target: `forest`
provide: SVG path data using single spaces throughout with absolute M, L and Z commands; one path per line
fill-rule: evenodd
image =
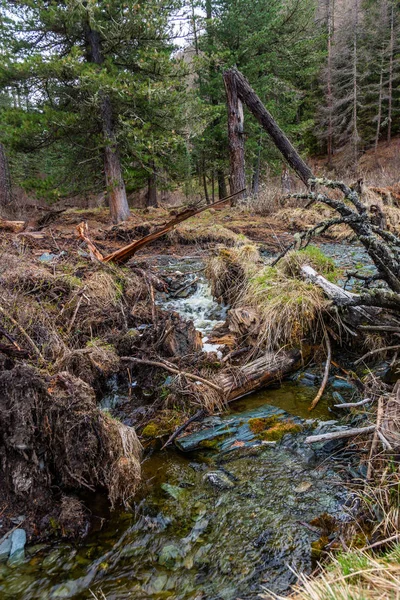
M 221 600 L 365 600 L 398 598 L 400 583 L 400 3 L 395 0 L 0 0 L 0 598 L 15 600 L 42 598 Z

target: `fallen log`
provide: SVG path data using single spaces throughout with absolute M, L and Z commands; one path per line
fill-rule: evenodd
M 13 233 L 17 233 L 22 232 L 25 226 L 25 221 L 12 221 L 0 218 L 0 230 L 8 231 Z
M 222 204 L 231 198 L 245 191 L 241 190 L 234 194 L 208 205 L 197 207 L 191 207 L 187 208 L 177 215 L 170 221 L 155 231 L 106 256 L 103 256 L 93 243 L 88 237 L 87 224 L 81 223 L 77 228 L 79 237 L 84 240 L 95 257 L 100 261 L 106 263 L 110 262 L 118 264 L 122 264 L 128 261 L 137 251 L 171 231 L 174 227 L 190 218 L 210 209 Z
M 276 354 L 271 352 L 267 353 L 255 360 L 241 367 L 224 372 L 216 377 L 215 381 L 222 390 L 228 403 L 238 399 L 269 384 L 280 380 L 285 375 L 294 371 L 302 365 L 303 357 L 298 350 L 293 350 Z
M 353 327 L 357 327 L 362 323 L 369 321 L 375 323 L 379 320 L 379 316 L 382 312 L 382 308 L 374 307 L 357 306 L 360 295 L 352 293 L 329 281 L 317 273 L 317 271 L 308 265 L 301 266 L 301 272 L 304 278 L 322 289 L 327 297 L 336 305 L 340 307 L 345 307 L 346 309 L 342 316 L 343 320 L 347 322 Z

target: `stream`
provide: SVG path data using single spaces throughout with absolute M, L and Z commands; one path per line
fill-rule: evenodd
M 201 435 L 191 434 L 182 439 L 185 451 L 172 450 L 156 452 L 146 457 L 143 464 L 143 484 L 132 512 L 121 510 L 109 515 L 105 499 L 100 494 L 90 500 L 94 527 L 84 542 L 75 544 L 62 542 L 27 547 L 25 561 L 16 565 L 0 564 L 0 598 L 18 600 L 67 598 L 88 599 L 95 596 L 109 600 L 169 598 L 179 600 L 255 600 L 264 589 L 285 594 L 296 579 L 294 571 L 311 572 L 319 556 L 319 539 L 324 536 L 329 539 L 335 528 L 351 519 L 352 496 L 346 489 L 347 469 L 357 469 L 357 460 L 351 453 L 342 455 L 339 443 L 334 460 L 330 458 L 332 447 L 321 446 L 313 450 L 303 442 L 307 434 L 336 425 L 329 407 L 334 400 L 335 380 L 331 384 L 310 420 L 308 407 L 319 385 L 311 375 L 295 378 L 237 401 L 228 413 L 209 418 Z M 165 256 L 161 269 L 182 272 L 182 287 L 188 278 L 198 279 L 185 297 L 159 299 L 165 306 L 192 320 L 205 338 L 217 323 L 225 320 L 226 307 L 218 306 L 212 299 L 209 288 L 201 273 L 186 274 L 201 270 L 201 261 L 197 259 L 174 261 Z M 260 423 L 274 428 L 277 423 L 290 424 L 291 430 L 275 441 L 265 441 L 256 430 Z M 219 350 L 205 340 L 205 350 Z M 346 388 L 341 394 L 351 394 Z

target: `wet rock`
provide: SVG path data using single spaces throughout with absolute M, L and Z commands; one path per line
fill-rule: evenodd
M 337 404 L 344 404 L 346 401 L 343 397 L 339 392 L 335 391 L 334 393 L 333 391 L 332 397 L 336 405 Z
M 24 560 L 25 556 L 25 547 L 27 538 L 25 529 L 16 529 L 11 536 L 11 547 L 8 564 L 13 565 L 18 564 Z
M 312 387 L 316 385 L 316 375 L 313 375 L 315 374 L 308 372 L 304 372 L 306 373 L 301 373 L 297 380 L 299 384 Z
M 0 545 L 0 562 L 8 561 L 6 560 L 8 559 L 11 549 L 11 537 L 7 537 Z
M 174 544 L 168 544 L 163 547 L 160 553 L 158 560 L 159 564 L 160 564 L 168 568 L 173 568 L 176 564 L 176 563 L 182 556 L 180 548 Z
M 336 390 L 340 390 L 357 391 L 357 388 L 351 383 L 346 380 L 338 378 L 333 378 L 331 382 L 331 385 L 332 389 Z
M 208 482 L 211 486 L 219 490 L 226 490 L 231 489 L 235 487 L 235 483 L 229 478 L 227 474 L 221 471 L 210 471 L 204 475 L 203 480 Z
M 178 500 L 182 499 L 185 495 L 186 494 L 186 490 L 178 486 L 171 485 L 167 483 L 162 483 L 161 487 L 168 495 L 177 500 Z

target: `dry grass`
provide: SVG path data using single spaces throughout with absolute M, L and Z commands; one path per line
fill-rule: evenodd
M 316 340 L 320 336 L 323 326 L 323 313 L 328 304 L 321 289 L 300 279 L 289 277 L 279 269 L 266 267 L 250 280 L 240 299 L 241 304 L 255 309 L 259 319 L 259 331 L 257 345 L 272 351 L 277 350 L 285 346 L 298 346 L 308 339 Z
M 219 301 L 229 304 L 235 304 L 238 298 L 251 275 L 256 273 L 262 263 L 258 248 L 253 244 L 246 244 L 231 249 L 223 248 L 219 249 L 218 253 L 210 258 L 206 266 L 206 274 L 211 283 L 211 288 L 213 296 Z
M 208 219 L 202 219 L 200 223 L 196 221 L 183 223 L 167 234 L 167 239 L 174 244 L 198 244 L 200 245 L 212 243 L 220 243 L 228 246 L 232 246 L 245 243 L 248 241 L 243 235 L 235 233 L 229 229 L 207 218 Z
M 214 296 L 231 305 L 232 309 L 228 315 L 232 329 L 236 333 L 241 335 L 241 343 L 246 343 L 274 351 L 286 346 L 299 346 L 304 340 L 317 339 L 323 331 L 323 315 L 329 304 L 326 300 L 322 290 L 297 277 L 299 265 L 305 263 L 314 265 L 324 274 L 332 274 L 334 270 L 332 262 L 323 256 L 318 250 L 311 247 L 305 252 L 290 253 L 277 267 L 263 266 L 256 247 L 251 244 L 230 250 L 224 249 L 209 261 L 207 271 L 211 283 Z
M 347 552 L 333 559 L 332 563 L 316 578 L 307 577 L 303 574 L 299 574 L 299 580 L 294 592 L 290 597 L 293 600 L 400 600 L 400 546 L 397 546 L 383 557 L 377 557 L 362 551 Z M 288 598 L 266 592 L 260 596 L 266 600 L 283 600 Z

